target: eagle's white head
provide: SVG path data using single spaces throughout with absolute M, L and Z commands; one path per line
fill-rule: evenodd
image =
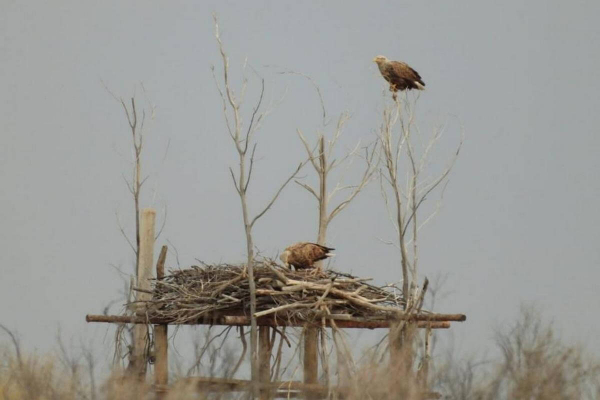
M 288 262 L 288 258 L 290 254 L 290 252 L 289 250 L 285 250 L 280 256 L 279 258 L 284 264 L 287 268 L 290 268 L 290 266 Z
M 372 61 L 378 64 L 379 65 L 387 62 L 388 60 L 385 56 L 381 55 L 379 55 L 372 60 Z

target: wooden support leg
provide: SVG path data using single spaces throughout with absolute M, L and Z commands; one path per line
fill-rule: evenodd
M 270 358 L 271 354 L 270 335 L 270 328 L 266 326 L 259 326 L 259 380 L 262 385 L 268 384 L 270 381 Z M 267 400 L 271 398 L 269 390 L 263 388 L 260 392 L 260 400 Z
M 154 364 L 155 371 L 155 384 L 157 388 L 162 389 L 168 386 L 168 325 L 158 325 L 154 327 L 155 365 Z
M 156 325 L 154 329 L 155 371 L 155 383 L 157 390 L 157 399 L 162 399 L 165 392 L 163 390 L 167 388 L 168 384 L 168 325 Z M 157 279 L 164 279 L 164 268 L 167 252 L 167 246 L 163 246 L 157 264 Z
M 316 384 L 318 381 L 318 328 L 315 326 L 308 326 L 305 328 L 304 347 L 304 383 Z M 316 399 L 315 394 L 307 393 L 305 399 Z

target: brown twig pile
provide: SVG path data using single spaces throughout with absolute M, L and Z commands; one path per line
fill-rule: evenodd
M 351 275 L 330 270 L 305 270 L 295 271 L 283 268 L 270 259 L 255 263 L 254 270 L 256 287 L 257 307 L 256 316 L 309 320 L 330 315 L 374 319 L 387 318 L 401 311 L 403 303 L 401 290 L 393 285 L 378 287 L 366 283 L 371 278 L 358 278 Z M 154 282 L 152 300 L 146 303 L 148 316 L 178 323 L 189 323 L 218 315 L 250 315 L 250 292 L 247 272 L 244 266 L 230 265 L 204 265 L 200 267 L 196 266 L 189 269 L 173 271 L 162 279 Z

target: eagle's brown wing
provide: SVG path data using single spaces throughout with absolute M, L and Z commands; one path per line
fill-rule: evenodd
M 327 258 L 330 251 L 335 249 L 313 243 L 307 243 L 304 249 L 305 254 L 307 259 L 311 261 L 311 266 L 315 262 L 322 260 Z
M 286 250 L 291 251 L 287 262 L 297 268 L 311 268 L 315 262 L 327 258 L 329 251 L 335 249 L 313 243 L 305 242 L 300 242 L 288 247 Z
M 286 250 L 289 251 L 288 262 L 290 264 L 297 268 L 306 268 L 310 267 L 310 263 L 306 256 L 305 246 L 309 243 L 303 242 L 299 242 L 288 247 Z
M 405 63 L 400 61 L 390 61 L 387 65 L 386 71 L 384 75 L 385 79 L 398 90 L 422 89 L 415 83 L 417 82 L 424 87 L 425 85 L 419 73 Z

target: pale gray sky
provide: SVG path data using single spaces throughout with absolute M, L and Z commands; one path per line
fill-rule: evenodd
M 600 328 L 598 319 L 600 266 L 598 197 L 600 102 L 599 5 L 598 1 L 534 1 L 372 2 L 210 1 L 205 2 L 103 1 L 20 2 L 0 0 L 0 221 L 0 305 L 0 322 L 18 331 L 26 345 L 43 349 L 51 348 L 58 323 L 66 335 L 87 337 L 105 332 L 106 327 L 85 326 L 84 314 L 99 312 L 108 301 L 118 298 L 122 282 L 110 263 L 130 272 L 133 256 L 117 229 L 116 210 L 131 233 L 131 201 L 121 175 L 130 173 L 130 137 L 121 107 L 104 90 L 101 80 L 117 94 L 128 98 L 141 81 L 157 111 L 149 128 L 144 163 L 150 179 L 142 205 L 168 209 L 167 224 L 159 243 L 169 240 L 177 246 L 182 266 L 193 264 L 196 257 L 206 261 L 240 261 L 245 252 L 238 201 L 227 170 L 237 159 L 227 134 L 209 65 L 219 63 L 210 12 L 217 11 L 236 78 L 244 58 L 267 80 L 267 99 L 276 102 L 283 96 L 258 135 L 260 160 L 251 193 L 255 210 L 304 155 L 295 128 L 310 134 L 320 125 L 319 102 L 313 88 L 301 77 L 277 74 L 286 68 L 310 75 L 321 86 L 330 118 L 346 110 L 353 114 L 341 143 L 344 148 L 372 140 L 383 106 L 385 85 L 371 59 L 378 54 L 406 61 L 421 73 L 428 87 L 419 100 L 419 122 L 424 130 L 441 121 L 450 120 L 447 136 L 440 144 L 439 157 L 449 155 L 458 138 L 458 120 L 464 124 L 466 142 L 448 186 L 440 214 L 422 232 L 421 272 L 430 277 L 447 273 L 446 296 L 437 311 L 467 313 L 469 322 L 453 326 L 453 334 L 466 350 L 490 344 L 491 328 L 515 319 L 520 302 L 537 302 L 567 338 L 588 342 Z M 374 277 L 380 283 L 400 279 L 397 251 L 376 239 L 392 237 L 377 184 L 373 184 L 330 226 L 329 241 L 337 250 L 335 268 Z M 316 209 L 312 198 L 298 187 L 289 187 L 271 212 L 257 224 L 255 243 L 268 256 L 294 241 L 315 239 Z M 250 87 L 248 105 L 257 92 Z

